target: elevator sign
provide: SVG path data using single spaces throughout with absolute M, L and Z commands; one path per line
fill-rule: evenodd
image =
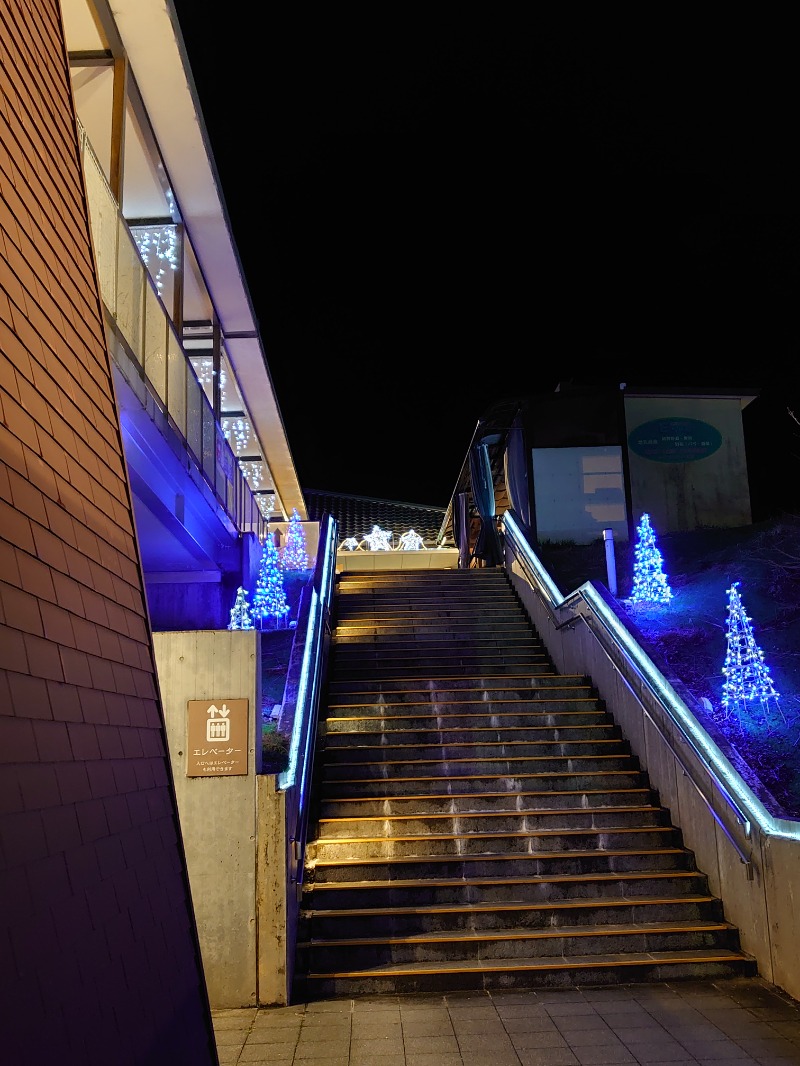
M 683 463 L 704 459 L 718 450 L 722 443 L 722 436 L 715 427 L 703 421 L 690 418 L 660 418 L 643 423 L 631 432 L 628 439 L 630 449 L 637 455 L 653 461 L 667 463 Z
M 248 771 L 248 719 L 249 701 L 245 699 L 220 699 L 216 700 L 188 700 L 187 729 L 187 777 L 212 777 L 246 775 Z

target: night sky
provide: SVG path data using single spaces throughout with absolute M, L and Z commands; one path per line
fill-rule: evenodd
M 788 27 L 726 29 L 679 26 L 621 36 L 611 28 L 585 25 L 558 32 L 522 27 L 494 15 L 474 24 L 428 14 L 419 23 L 357 20 L 275 22 L 266 14 L 257 40 L 241 36 L 248 23 L 216 7 L 216 20 L 199 21 L 196 3 L 175 0 L 225 198 L 302 486 L 442 506 L 449 498 L 477 421 L 495 399 L 552 391 L 559 382 L 746 388 L 762 393 L 745 413 L 748 452 L 760 475 L 755 509 L 795 506 L 800 478 L 800 430 L 787 411 L 800 415 L 797 314 L 799 233 L 795 153 L 797 74 L 788 53 Z

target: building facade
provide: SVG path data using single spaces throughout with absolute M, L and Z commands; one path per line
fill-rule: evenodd
M 215 1063 L 217 1059 L 154 657 L 154 629 L 224 627 L 236 588 L 252 571 L 267 522 L 307 514 L 218 183 L 174 10 L 166 0 L 0 0 L 0 741 L 0 854 L 3 907 L 0 970 L 4 1059 L 17 1063 L 107 1064 Z

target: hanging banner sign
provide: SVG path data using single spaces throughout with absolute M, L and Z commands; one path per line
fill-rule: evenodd
M 643 423 L 629 434 L 628 441 L 630 450 L 641 457 L 657 462 L 672 463 L 682 463 L 695 461 L 706 458 L 716 452 L 722 444 L 722 436 L 715 427 L 703 421 L 689 418 L 660 418 Z

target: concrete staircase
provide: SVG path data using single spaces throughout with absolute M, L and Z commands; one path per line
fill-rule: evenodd
M 558 675 L 502 568 L 351 573 L 338 575 L 326 705 L 322 711 L 296 965 L 295 994 L 298 999 L 464 989 L 544 987 L 749 975 L 757 971 L 707 883 L 588 677 Z

